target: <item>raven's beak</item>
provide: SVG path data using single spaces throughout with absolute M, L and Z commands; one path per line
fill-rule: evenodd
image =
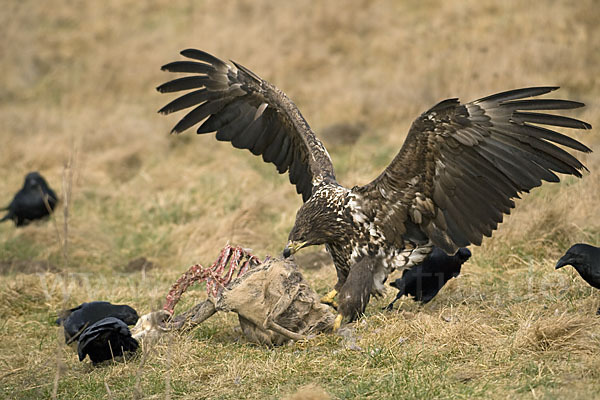
M 564 256 L 560 258 L 555 267 L 555 269 L 558 269 L 570 264 L 571 262 L 569 255 L 564 255 Z
M 287 258 L 294 254 L 308 243 L 306 242 L 299 242 L 289 241 L 283 251 L 283 254 L 284 258 Z

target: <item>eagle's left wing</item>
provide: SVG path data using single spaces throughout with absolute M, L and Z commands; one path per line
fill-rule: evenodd
M 480 245 L 483 235 L 488 237 L 514 205 L 513 199 L 546 181 L 559 182 L 555 172 L 581 177 L 582 163 L 554 143 L 583 152 L 591 152 L 589 148 L 576 140 L 539 125 L 586 129 L 592 128 L 588 123 L 567 117 L 535 112 L 537 110 L 556 110 L 583 107 L 582 103 L 564 100 L 544 99 L 525 99 L 553 91 L 558 87 L 534 87 L 503 92 L 464 104 L 455 99 L 442 101 L 415 120 L 401 150 L 382 174 L 369 184 L 355 189 L 363 196 L 362 211 L 372 218 L 389 240 L 401 241 L 403 237 L 415 234 L 415 225 L 437 246 L 452 254 L 459 248 L 472 244 Z
M 171 72 L 192 74 L 164 83 L 156 89 L 163 93 L 188 91 L 162 108 L 159 112 L 165 114 L 192 108 L 172 129 L 172 133 L 180 133 L 198 124 L 197 134 L 216 132 L 216 139 L 229 142 L 236 148 L 248 149 L 255 155 L 261 155 L 264 161 L 275 165 L 279 173 L 289 172 L 290 181 L 305 201 L 310 198 L 314 186 L 324 181 L 335 182 L 334 170 L 329 154 L 309 126 L 294 103 L 280 90 L 241 65 L 234 62 L 227 63 L 201 50 L 189 49 L 180 52 L 183 56 L 194 61 L 177 61 L 164 65 L 161 69 Z

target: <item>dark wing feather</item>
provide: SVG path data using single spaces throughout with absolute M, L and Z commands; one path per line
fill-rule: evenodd
M 289 170 L 289 178 L 305 201 L 311 196 L 313 186 L 323 181 L 335 181 L 334 171 L 330 157 L 322 144 L 316 137 L 294 104 L 285 94 L 244 67 L 234 62 L 230 65 L 209 54 L 199 50 L 190 49 L 180 52 L 183 56 L 197 61 L 176 61 L 163 66 L 162 70 L 197 74 L 176 79 L 159 86 L 158 91 L 167 93 L 193 90 L 168 103 L 158 112 L 166 114 L 194 107 L 173 128 L 172 133 L 180 133 L 198 124 L 197 134 L 216 132 L 216 138 L 221 141 L 230 141 L 234 147 L 250 150 L 254 155 L 262 155 L 264 161 L 275 164 L 280 174 Z
M 591 152 L 589 148 L 572 138 L 539 125 L 566 127 L 576 129 L 591 129 L 590 124 L 571 118 L 534 111 L 582 108 L 582 103 L 564 100 L 546 99 L 525 99 L 553 91 L 558 87 L 534 87 L 500 93 L 466 104 L 460 104 L 456 98 L 441 102 L 420 116 L 413 124 L 402 148 L 390 165 L 372 182 L 355 190 L 363 194 L 364 203 L 363 210 L 372 216 L 387 237 L 400 242 L 407 233 L 405 227 L 408 222 L 415 223 L 435 244 L 451 255 L 459 248 L 472 244 L 480 244 L 483 236 L 489 236 L 514 205 L 513 199 L 546 181 L 559 181 L 555 172 L 581 177 L 581 171 L 587 169 L 577 159 L 554 143 L 583 152 Z

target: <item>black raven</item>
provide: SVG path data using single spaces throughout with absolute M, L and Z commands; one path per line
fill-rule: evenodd
M 137 350 L 138 346 L 138 342 L 131 335 L 129 328 L 122 320 L 112 317 L 108 317 L 96 322 L 85 329 L 79 337 L 78 346 L 78 352 L 79 360 L 83 361 L 88 354 L 93 364 L 95 364 L 120 356 L 125 352 L 133 352 Z
M 53 190 L 49 186 L 44 178 L 37 172 L 31 172 L 26 175 L 23 187 L 17 192 L 9 205 L 1 210 L 8 210 L 8 212 L 0 221 L 12 220 L 16 226 L 22 226 L 26 225 L 32 221 L 46 217 L 53 211 L 58 201 L 58 198 Z
M 471 252 L 466 248 L 460 248 L 455 255 L 449 256 L 441 249 L 434 247 L 433 251 L 422 263 L 404 271 L 402 277 L 389 284 L 399 290 L 395 299 L 385 308 L 392 310 L 394 302 L 404 295 L 413 295 L 415 300 L 425 304 L 433 299 L 449 279 L 459 276 L 462 264 L 470 258 Z
M 600 289 L 600 248 L 587 244 L 579 243 L 572 246 L 558 261 L 555 267 L 555 270 L 567 265 L 572 265 L 582 278 L 590 285 L 595 288 Z M 600 307 L 596 313 L 600 316 Z
M 131 307 L 127 305 L 114 305 L 105 301 L 95 301 L 87 303 L 83 303 L 77 307 L 63 312 L 60 317 L 55 323 L 62 324 L 64 328 L 65 340 L 68 344 L 72 342 L 88 327 L 99 321 L 108 317 L 112 317 L 117 318 L 122 321 L 127 325 L 134 325 L 137 321 L 139 317 L 136 311 Z
M 555 270 L 567 265 L 572 265 L 583 279 L 589 284 L 595 288 L 600 289 L 600 248 L 587 244 L 579 243 L 572 246 L 558 261 L 555 267 Z

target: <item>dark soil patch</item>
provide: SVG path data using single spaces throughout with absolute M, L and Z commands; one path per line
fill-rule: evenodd
M 55 273 L 60 271 L 60 269 L 47 261 L 39 260 L 0 260 L 0 275 L 6 275 L 18 273 L 26 274 L 30 274 L 50 272 Z
M 131 273 L 135 272 L 146 271 L 153 269 L 158 266 L 144 257 L 140 257 L 130 261 L 127 265 L 122 266 L 120 269 L 123 272 Z
M 341 146 L 350 146 L 356 143 L 365 129 L 365 125 L 361 123 L 337 123 L 326 127 L 321 131 L 320 136 L 322 137 L 328 148 L 337 148 Z

